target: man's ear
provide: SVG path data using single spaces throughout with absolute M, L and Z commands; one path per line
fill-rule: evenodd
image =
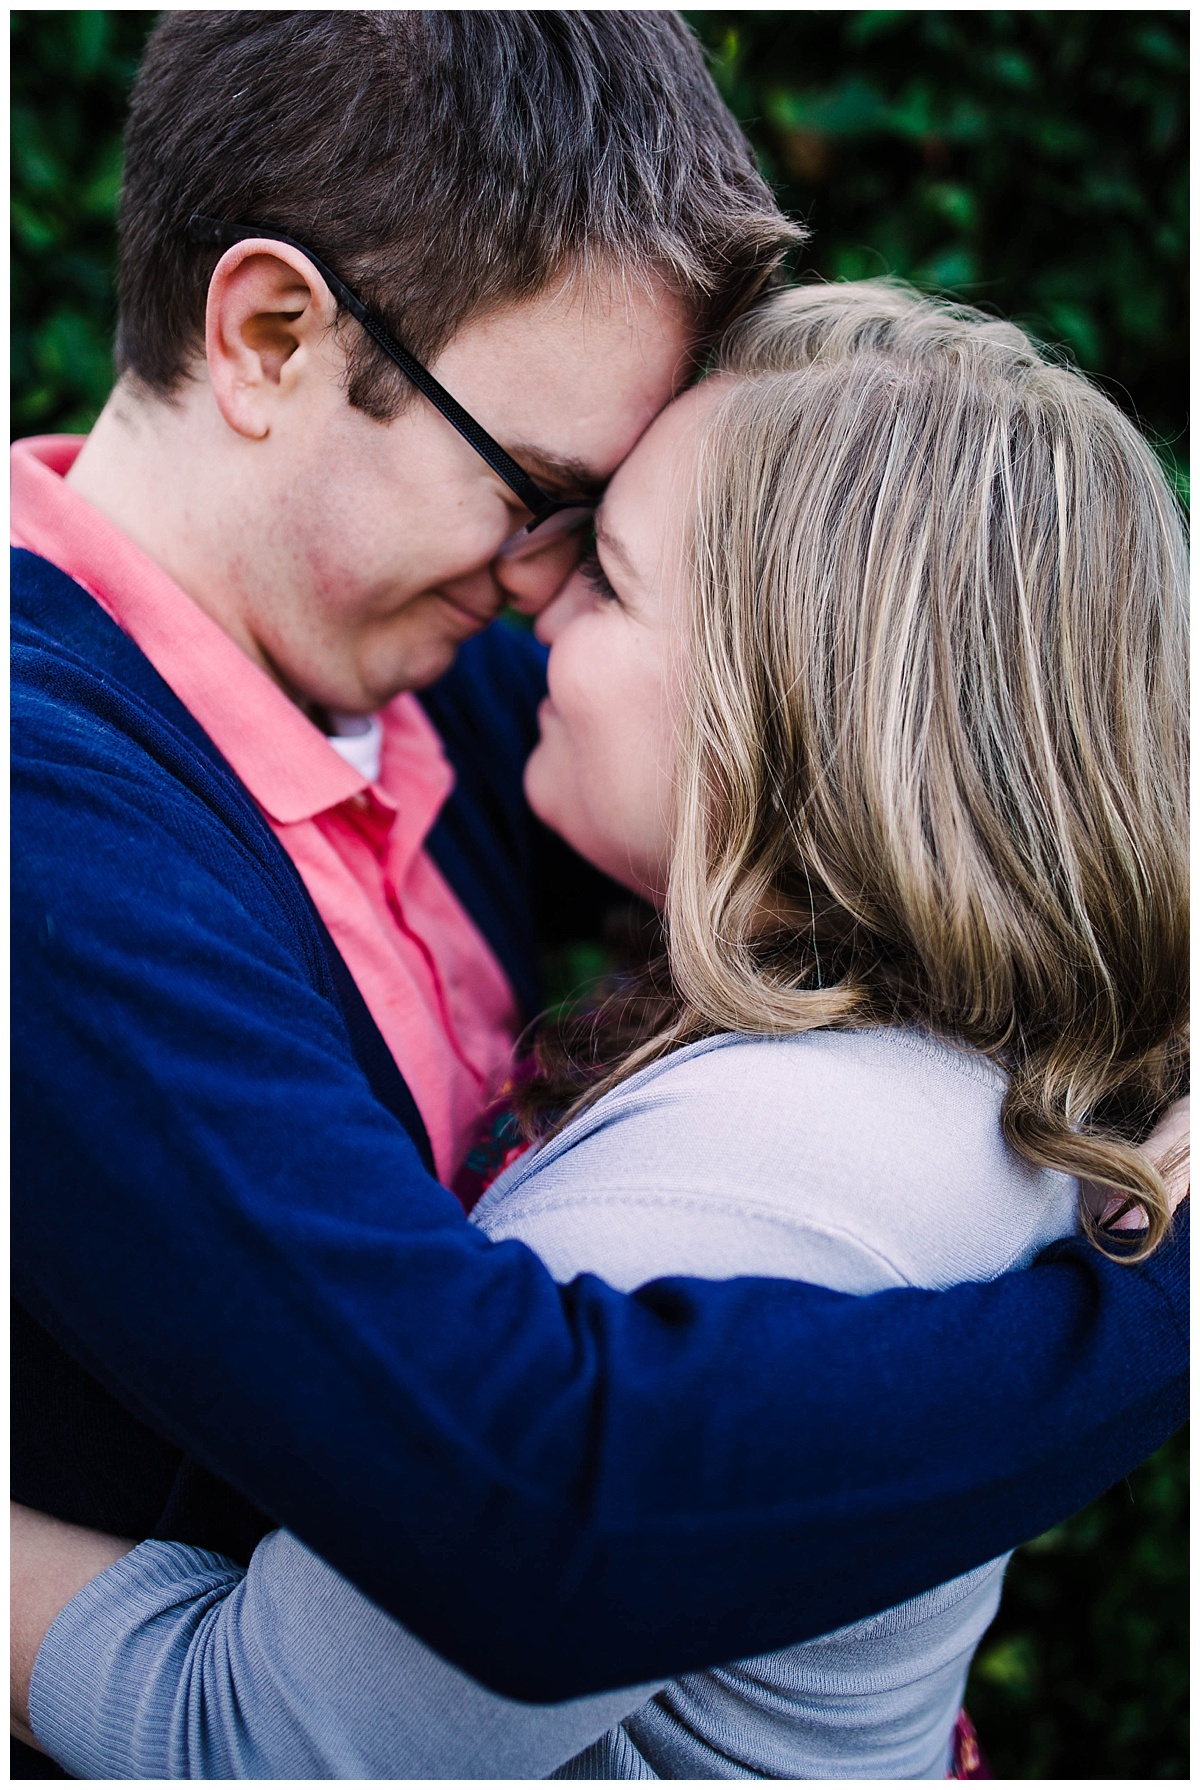
M 222 417 L 234 431 L 252 440 L 267 436 L 278 400 L 295 389 L 299 380 L 316 370 L 316 349 L 337 317 L 337 305 L 325 282 L 303 254 L 270 239 L 249 239 L 230 248 L 220 259 L 209 284 L 206 313 L 206 355 L 211 387 Z

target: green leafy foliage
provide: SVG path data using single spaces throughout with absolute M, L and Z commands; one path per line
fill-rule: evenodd
M 1179 11 L 706 11 L 687 15 L 712 55 L 715 75 L 787 208 L 813 227 L 799 267 L 833 278 L 893 273 L 1019 319 L 1044 339 L 1063 345 L 1153 432 L 1186 497 L 1187 14 Z M 973 1668 L 967 1701 L 999 1777 L 1164 1778 L 1187 1776 L 1187 1451 L 1178 1436 L 1120 1488 L 1016 1555 L 1001 1610 Z M 12 14 L 13 420 L 16 433 L 88 427 L 110 389 L 115 216 L 121 164 L 120 131 L 128 88 L 153 12 L 16 12 Z M 606 946 L 587 940 L 560 950 L 549 967 L 557 999 L 577 994 L 609 965 Z
M 1132 1476 L 1086 1510 L 1018 1552 L 1009 1569 L 1001 1609 L 974 1662 L 966 1700 L 991 1766 L 997 1777 L 1124 1779 L 1188 1777 L 1188 1453 L 1186 1432 L 1181 1432 Z
M 747 129 L 786 209 L 808 220 L 814 235 L 799 264 L 828 278 L 862 278 L 887 272 L 1014 317 L 1041 339 L 1063 346 L 1154 434 L 1169 463 L 1186 464 L 1188 15 L 1180 11 L 698 11 L 686 15 L 709 49 L 718 85 Z
M 121 170 L 121 128 L 127 95 L 153 12 L 48 11 L 11 14 L 12 108 L 12 426 L 15 434 L 87 429 L 107 396 L 113 377 L 111 340 L 114 320 L 115 221 Z

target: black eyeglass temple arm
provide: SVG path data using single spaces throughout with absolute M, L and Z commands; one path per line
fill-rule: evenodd
M 280 232 L 248 225 L 237 225 L 196 213 L 188 221 L 188 239 L 199 245 L 228 247 L 255 236 L 287 244 L 305 256 L 321 275 L 337 300 L 362 326 L 384 352 L 510 488 L 533 514 L 527 529 L 532 530 L 551 515 L 569 506 L 547 495 L 404 346 L 374 317 L 367 304 L 306 245 Z

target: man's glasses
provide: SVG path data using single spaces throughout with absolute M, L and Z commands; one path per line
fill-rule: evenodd
M 275 230 L 220 220 L 197 213 L 190 217 L 187 228 L 189 240 L 198 245 L 229 247 L 248 239 L 259 237 L 286 244 L 305 256 L 319 273 L 337 300 L 361 325 L 387 355 L 504 482 L 531 512 L 532 520 L 499 547 L 497 557 L 513 560 L 540 552 L 553 540 L 583 527 L 591 521 L 595 505 L 579 499 L 558 500 L 543 490 L 402 344 L 395 339 L 364 301 L 311 250 L 300 242 Z

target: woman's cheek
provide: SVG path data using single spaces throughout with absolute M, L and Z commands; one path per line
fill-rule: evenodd
M 559 717 L 568 722 L 579 710 L 588 708 L 590 694 L 589 685 L 603 678 L 603 652 L 589 650 L 589 640 L 593 639 L 594 631 L 588 627 L 586 618 L 574 618 L 554 642 L 547 665 L 547 686 L 550 700 Z
M 553 764 L 543 737 L 539 741 L 526 764 L 523 781 L 526 798 L 533 812 L 548 825 L 555 826 L 556 822 L 555 814 Z

